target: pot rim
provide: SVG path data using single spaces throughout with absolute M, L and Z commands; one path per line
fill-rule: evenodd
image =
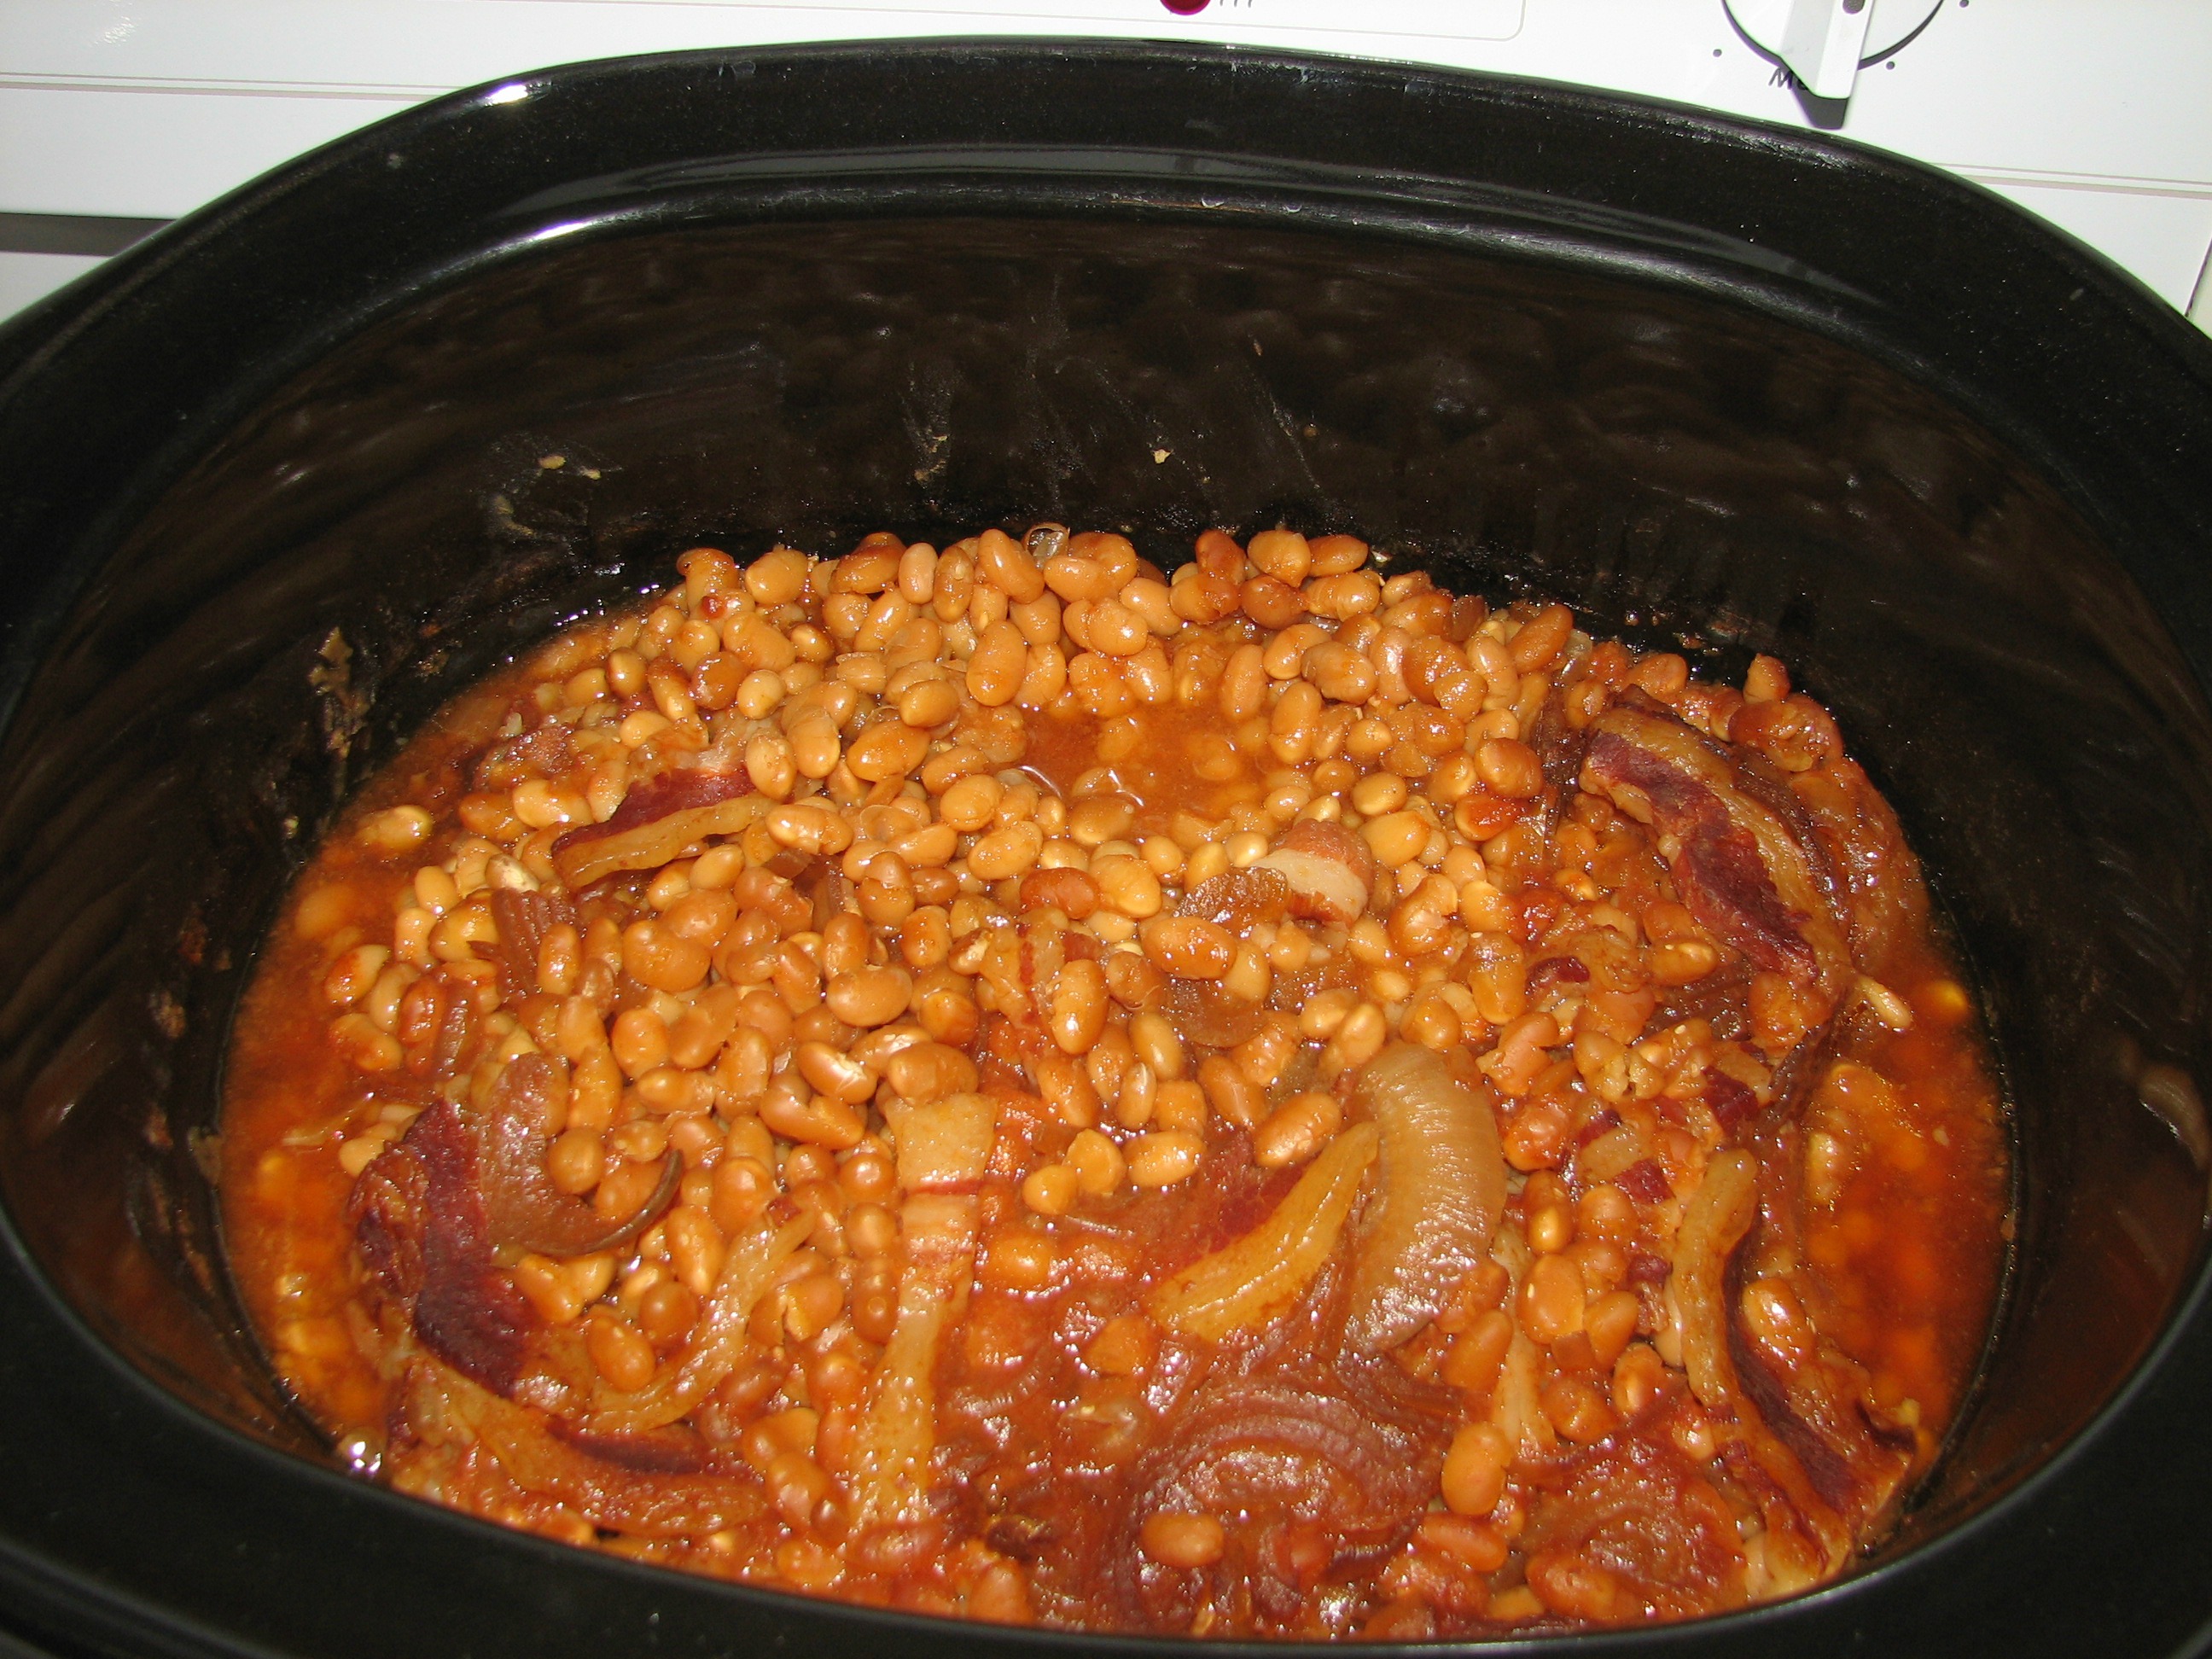
M 1042 64 L 1077 75 L 1119 67 L 1316 81 L 1369 92 L 1392 88 L 1461 102 L 1460 118 L 1514 105 L 1651 142 L 1725 149 L 1816 180 L 1847 179 L 1904 208 L 1998 222 L 2044 265 L 2043 287 L 2063 286 L 2197 387 L 2205 429 L 2212 432 L 2212 343 L 2127 272 L 1976 184 L 1842 138 L 1646 99 L 1497 76 L 1201 44 L 991 38 L 720 49 L 562 64 L 451 94 L 323 146 L 182 218 L 0 329 L 0 436 L 36 415 L 42 385 L 109 332 L 143 326 L 133 312 L 275 223 L 307 193 L 388 155 L 531 108 L 539 94 L 595 82 L 639 82 L 665 75 L 825 72 L 882 58 L 970 74 Z M 1120 167 L 1037 170 L 1036 146 L 913 148 L 948 185 L 911 191 L 892 210 L 930 217 L 972 211 L 996 189 L 1000 204 L 1045 205 L 1042 189 L 1073 175 L 1113 188 L 1067 216 L 1184 216 L 1237 208 L 1272 228 L 1443 241 L 1470 252 L 1564 263 L 1749 307 L 1875 356 L 1966 408 L 2038 465 L 2101 532 L 2109 516 L 2045 440 L 1988 416 L 1991 395 L 1942 354 L 1919 356 L 1867 337 L 1853 311 L 1894 306 L 1894 297 L 1829 284 L 1754 223 L 1735 236 L 1660 234 L 1675 221 L 1624 210 L 1608 228 L 1630 240 L 1639 226 L 1650 238 L 1640 262 L 1593 224 L 1588 240 L 1479 233 L 1474 216 L 1500 206 L 1498 189 L 1436 173 L 1362 170 L 1363 191 L 1338 164 L 1279 155 L 1247 157 L 1173 196 L 1130 147 L 1076 143 L 1058 159 L 1114 157 Z M 1931 1539 L 1802 1596 L 1683 1625 L 1483 1644 L 1483 1651 L 1658 1650 L 1757 1629 L 1782 1636 L 1974 1547 L 2071 1478 L 2172 1366 L 2191 1334 L 2207 1323 L 2212 1279 L 2202 1246 L 2156 1337 L 2111 1398 L 2039 1468 Z M 137 466 L 149 495 L 167 487 L 235 414 L 326 349 L 416 299 L 545 242 L 551 204 L 526 199 L 512 206 L 512 233 L 441 264 L 378 278 L 354 309 L 294 337 L 293 353 L 175 434 L 166 454 Z M 228 1453 L 258 1458 L 421 1522 L 438 1511 L 263 1443 L 188 1404 L 127 1360 L 66 1300 L 0 1208 L 0 1234 L 10 1267 L 82 1347 L 181 1432 L 214 1432 Z M 96 557 L 47 575 L 0 643 L 0 737 Z M 867 175 L 861 157 L 885 158 L 873 152 L 816 149 L 781 159 L 815 189 L 800 216 L 841 219 L 825 179 Z M 2154 599 L 2202 689 L 2212 681 L 2212 583 L 2191 607 Z M 594 1565 L 655 1590 L 735 1591 L 740 1606 L 777 1609 L 787 1598 L 603 1558 Z M 682 228 L 610 190 L 572 235 L 623 235 Z M 1184 1640 L 991 1630 L 956 1623 L 965 1638 L 1187 1651 Z M 447 1511 L 487 1537 L 573 1568 L 573 1551 Z M 946 1620 L 836 1605 L 836 1612 L 886 1632 L 945 1631 Z M 132 500 L 75 538 L 77 547 L 105 550 L 140 503 Z M 31 1551 L 0 1536 L 0 1577 L 44 1576 Z M 1285 210 L 1284 191 L 1338 191 L 1340 215 Z M 1318 1644 L 1223 1644 L 1275 1652 L 1318 1650 Z M 2212 487 L 2196 507 L 2212 526 Z M 2114 552 L 2142 583 L 2126 546 Z

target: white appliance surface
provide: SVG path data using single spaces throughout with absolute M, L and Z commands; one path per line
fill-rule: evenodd
M 1831 42 L 1819 82 L 1850 85 L 1848 100 L 1805 101 L 1778 60 L 1751 43 L 1803 35 L 1806 15 L 1844 0 L 876 0 L 819 6 L 746 0 L 0 0 L 0 317 L 90 267 L 98 251 L 18 229 L 33 215 L 159 222 L 187 211 L 299 153 L 437 94 L 568 60 L 690 47 L 912 36 L 1046 35 L 1200 40 L 1455 66 L 1582 83 L 1798 125 L 1814 125 L 1941 166 L 1991 188 L 2100 250 L 2212 330 L 2212 0 L 1871 0 L 1856 78 Z

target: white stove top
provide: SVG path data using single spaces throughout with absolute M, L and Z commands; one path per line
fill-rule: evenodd
M 92 264 L 149 222 L 178 216 L 302 150 L 436 94 L 559 61 L 685 47 L 925 35 L 1051 34 L 1220 40 L 1464 67 L 1589 84 L 1840 133 L 1952 169 L 2000 192 L 2102 250 L 2166 300 L 2212 328 L 2212 3 L 2196 0 L 1874 0 L 1861 11 L 1839 0 L 887 0 L 826 6 L 726 0 L 0 0 L 0 316 Z M 1807 82 L 1848 88 L 1848 99 L 1810 100 L 1753 37 L 1784 52 Z

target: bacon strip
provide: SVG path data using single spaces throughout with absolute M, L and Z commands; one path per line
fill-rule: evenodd
M 1799 836 L 1783 816 L 1760 800 L 1745 776 L 1743 757 L 1714 746 L 1680 720 L 1619 706 L 1596 720 L 1583 775 L 1585 787 L 1603 794 L 1629 815 L 1653 824 L 1679 844 L 1670 864 L 1685 902 L 1708 929 L 1757 965 L 1834 998 L 1854 974 L 1851 957 L 1822 853 L 1812 836 Z
M 578 926 L 578 916 L 567 893 L 560 890 L 530 891 L 500 886 L 493 890 L 490 902 L 498 939 L 492 955 L 501 972 L 502 995 L 511 1000 L 537 990 L 541 951 L 546 936 L 557 926 Z
M 686 846 L 708 836 L 735 834 L 750 824 L 757 807 L 744 799 L 754 792 L 750 777 L 743 769 L 730 771 L 686 769 L 670 771 L 633 787 L 606 823 L 581 826 L 562 836 L 553 843 L 552 860 L 564 884 L 574 892 L 606 876 L 625 871 L 658 869 Z
M 467 1376 L 504 1395 L 518 1383 L 535 1317 L 526 1300 L 496 1266 L 478 1181 L 477 1144 L 453 1103 L 441 1099 L 420 1115 L 403 1138 L 373 1161 L 357 1183 L 349 1206 L 362 1258 L 392 1295 L 403 1304 L 425 1347 Z

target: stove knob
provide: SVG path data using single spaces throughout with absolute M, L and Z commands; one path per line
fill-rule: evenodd
M 1757 48 L 1784 64 L 1811 94 L 1823 100 L 1849 98 L 1859 68 L 1892 55 L 1921 32 L 1941 8 L 1943 0 L 1723 0 L 1723 7 L 1738 31 Z

